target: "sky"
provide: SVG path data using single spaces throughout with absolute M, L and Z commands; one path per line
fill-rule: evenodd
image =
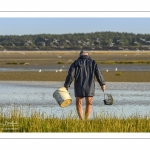
M 37 17 L 19 17 L 10 17 L 2 18 L 1 16 L 0 21 L 0 35 L 26 35 L 33 34 L 31 35 L 38 34 L 54 34 L 81 33 L 102 32 L 108 31 L 119 32 L 125 32 L 138 34 L 150 34 L 150 18 L 145 18 L 143 17 L 139 18 L 135 17 L 131 18 L 129 17 L 125 18 L 125 17 L 121 18 L 115 17 L 96 17 L 98 18 L 90 17 L 44 17 L 39 18 Z

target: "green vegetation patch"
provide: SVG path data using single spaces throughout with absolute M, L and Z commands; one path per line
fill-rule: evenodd
M 18 63 L 16 62 L 7 62 L 6 65 L 18 65 Z
M 144 60 L 128 60 L 130 61 L 126 60 L 121 60 L 123 61 L 97 61 L 98 64 L 150 64 L 150 61 Z
M 97 64 L 115 64 L 117 62 L 113 61 L 98 61 Z
M 122 72 L 118 72 L 114 75 L 118 76 L 122 76 L 124 74 Z
M 25 62 L 8 62 L 4 64 L 8 65 L 29 65 L 29 63 Z
M 62 61 L 59 61 L 58 64 L 66 64 Z

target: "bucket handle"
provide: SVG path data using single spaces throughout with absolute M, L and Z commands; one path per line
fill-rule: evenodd
M 106 96 L 105 91 L 103 91 L 104 95 L 104 101 L 105 99 L 105 94 Z
M 66 91 L 57 90 L 63 92 L 70 94 L 68 90 Z

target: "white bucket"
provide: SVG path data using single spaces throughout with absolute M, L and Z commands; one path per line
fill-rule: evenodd
M 71 104 L 72 100 L 72 99 L 69 93 L 65 87 L 62 87 L 58 89 L 53 93 L 53 96 L 56 100 L 60 106 L 61 107 L 65 107 Z

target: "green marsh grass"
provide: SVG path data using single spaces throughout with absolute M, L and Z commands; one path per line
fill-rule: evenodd
M 118 76 L 122 76 L 124 74 L 122 72 L 118 72 L 114 75 Z
M 77 133 L 84 132 L 150 132 L 150 116 L 143 116 L 138 114 L 138 113 L 129 117 L 122 116 L 118 117 L 114 115 L 101 113 L 98 115 L 94 115 L 93 119 L 85 120 L 79 120 L 77 116 L 72 117 L 71 114 L 66 115 L 62 115 L 62 117 L 56 117 L 53 115 L 47 115 L 44 113 L 40 113 L 36 111 L 32 111 L 32 113 L 24 116 L 22 108 L 21 109 L 15 108 L 14 110 L 8 111 L 5 114 L 2 108 L 0 114 L 0 132 L 79 132 Z
M 7 62 L 6 65 L 18 65 L 18 63 L 16 62 Z
M 62 61 L 59 61 L 58 64 L 66 64 Z
M 6 65 L 29 65 L 29 63 L 25 62 L 7 62 Z
M 122 60 L 118 61 L 97 61 L 98 64 L 150 64 L 150 61 L 148 60 Z

